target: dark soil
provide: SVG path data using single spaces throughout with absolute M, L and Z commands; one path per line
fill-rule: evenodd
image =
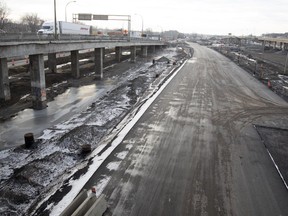
M 282 175 L 287 185 L 288 182 L 288 167 L 287 160 L 288 144 L 287 139 L 288 141 L 288 129 L 282 128 L 269 127 L 265 126 L 256 125 L 256 127 L 257 131 L 261 138 L 263 142 L 263 143 L 273 158 L 274 162 L 277 164 L 278 168 Z M 277 142 L 274 141 L 277 140 Z

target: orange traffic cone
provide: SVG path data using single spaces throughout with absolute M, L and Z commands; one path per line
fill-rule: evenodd
M 268 89 L 269 88 L 273 87 L 271 85 L 271 83 L 269 79 L 267 85 L 268 85 Z

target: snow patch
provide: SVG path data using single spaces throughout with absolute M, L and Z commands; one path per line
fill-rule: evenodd
M 126 157 L 129 152 L 127 151 L 123 151 L 123 152 L 118 153 L 117 152 L 116 157 L 122 160 Z M 127 147 L 127 146 L 126 145 L 126 147 Z
M 117 171 L 119 166 L 121 162 L 122 161 L 119 161 L 115 162 L 111 162 L 106 166 L 108 170 L 109 169 L 111 171 L 115 170 L 114 171 L 115 171 L 116 169 Z
M 19 99 L 21 100 L 25 99 L 31 95 L 29 94 L 27 94 L 22 97 Z
M 0 151 L 0 160 L 5 158 L 9 156 L 11 153 L 11 149 L 6 149 L 8 150 L 4 150 Z
M 43 131 L 43 135 L 40 136 L 39 139 L 49 140 L 50 139 L 56 136 L 56 135 L 65 133 L 68 131 L 62 130 L 56 130 L 50 129 L 46 129 Z
M 106 176 L 101 180 L 100 180 L 98 184 L 96 186 L 96 195 L 97 197 L 101 195 L 104 189 L 108 183 L 110 181 L 111 177 Z
M 133 148 L 133 144 L 129 144 L 125 146 L 127 147 L 126 148 L 129 150 L 131 150 Z

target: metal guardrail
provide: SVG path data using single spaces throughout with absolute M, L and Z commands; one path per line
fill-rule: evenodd
M 63 35 L 58 35 L 57 39 L 54 38 L 54 35 L 46 35 L 26 33 L 18 33 L 20 34 L 12 33 L 0 33 L 0 42 L 12 42 L 43 41 L 57 41 L 59 40 L 64 41 L 87 40 L 108 41 L 155 41 L 155 39 L 147 38 L 140 38 L 124 36 L 108 36 L 102 35 L 104 36 L 94 35 Z

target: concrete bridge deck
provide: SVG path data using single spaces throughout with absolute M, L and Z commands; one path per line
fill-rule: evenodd
M 158 40 L 143 40 L 127 38 L 126 39 L 94 40 L 75 40 L 71 41 L 67 40 L 60 40 L 42 41 L 0 42 L 0 99 L 10 100 L 11 98 L 9 83 L 9 75 L 7 61 L 8 58 L 20 56 L 29 56 L 31 83 L 31 91 L 33 102 L 33 109 L 42 109 L 46 108 L 46 89 L 44 65 L 44 54 L 48 54 L 48 60 L 49 70 L 53 72 L 57 72 L 56 53 L 63 52 L 71 52 L 71 68 L 72 76 L 76 78 L 80 78 L 79 63 L 79 50 L 94 49 L 94 56 L 95 70 L 97 78 L 101 79 L 103 76 L 103 58 L 105 57 L 104 52 L 105 48 L 115 48 L 116 55 L 116 59 L 119 63 L 121 61 L 122 49 L 124 47 L 130 47 L 131 58 L 131 62 L 135 62 L 136 58 L 136 48 L 141 46 L 141 55 L 145 57 L 150 49 L 153 53 L 157 47 L 165 46 L 165 42 Z
M 28 55 L 43 54 L 62 52 L 68 52 L 66 51 L 89 49 L 98 48 L 102 48 L 109 47 L 107 48 L 118 47 L 143 46 L 158 46 L 165 45 L 165 42 L 156 40 L 141 40 L 133 39 L 129 40 L 125 39 L 112 39 L 108 40 L 75 40 L 71 41 L 63 40 L 41 41 L 12 42 L 0 42 L 0 58 L 4 58 L 20 56 Z

